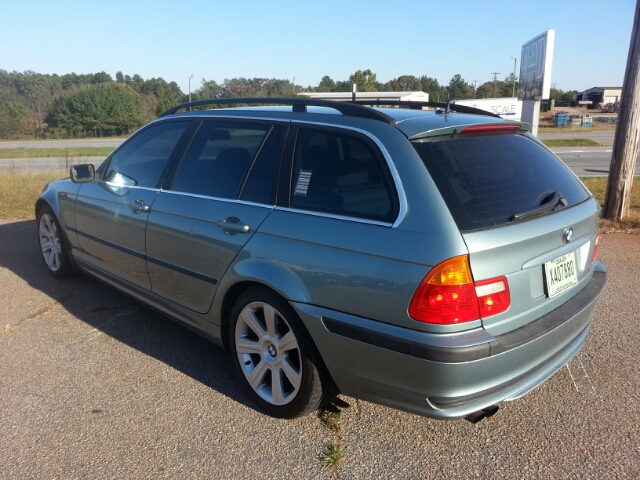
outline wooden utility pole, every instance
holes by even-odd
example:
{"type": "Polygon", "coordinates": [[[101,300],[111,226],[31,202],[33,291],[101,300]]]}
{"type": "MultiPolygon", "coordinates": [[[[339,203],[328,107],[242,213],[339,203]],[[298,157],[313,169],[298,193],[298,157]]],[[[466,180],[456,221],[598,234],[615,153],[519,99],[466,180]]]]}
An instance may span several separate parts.
{"type": "Polygon", "coordinates": [[[614,140],[612,157],[602,218],[619,221],[624,218],[629,208],[630,202],[630,196],[639,144],[640,136],[640,31],[639,27],[640,17],[640,0],[637,0],[628,56],[614,140]]]}
{"type": "Polygon", "coordinates": [[[495,97],[495,90],[497,78],[497,75],[501,73],[498,72],[493,72],[490,74],[494,75],[493,84],[492,96],[495,97]]]}

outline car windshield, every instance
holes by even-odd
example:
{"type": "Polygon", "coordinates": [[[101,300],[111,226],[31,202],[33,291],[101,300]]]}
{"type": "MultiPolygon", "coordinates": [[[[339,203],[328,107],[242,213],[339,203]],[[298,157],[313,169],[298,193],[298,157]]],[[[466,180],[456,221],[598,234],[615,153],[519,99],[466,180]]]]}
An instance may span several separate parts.
{"type": "Polygon", "coordinates": [[[440,191],[460,230],[465,231],[491,227],[548,214],[558,209],[578,204],[589,198],[588,191],[563,163],[532,139],[520,134],[488,135],[466,138],[454,137],[422,139],[412,142],[440,191]]]}

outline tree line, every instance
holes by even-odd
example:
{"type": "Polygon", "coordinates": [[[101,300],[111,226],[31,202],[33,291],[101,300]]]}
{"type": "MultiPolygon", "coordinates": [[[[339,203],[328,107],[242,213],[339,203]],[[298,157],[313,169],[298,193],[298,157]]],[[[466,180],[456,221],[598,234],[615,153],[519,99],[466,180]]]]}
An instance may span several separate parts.
{"type": "MultiPolygon", "coordinates": [[[[60,75],[40,74],[32,71],[10,72],[0,69],[0,139],[105,137],[127,135],[173,106],[189,100],[189,95],[184,93],[175,82],[168,82],[162,78],[145,79],[137,74],[130,76],[118,71],[114,79],[105,72],[79,75],[75,73],[60,75]]],[[[285,79],[251,78],[238,78],[226,79],[220,84],[213,80],[202,79],[201,85],[191,93],[191,99],[269,97],[291,97],[303,92],[350,92],[355,83],[359,92],[412,91],[423,91],[430,94],[430,100],[444,102],[450,97],[456,99],[510,97],[518,88],[518,79],[511,74],[503,80],[493,79],[479,85],[465,81],[459,74],[453,76],[448,84],[440,84],[437,79],[427,76],[403,75],[384,83],[378,81],[375,73],[368,69],[356,71],[345,80],[335,80],[325,75],[316,86],[303,87],[285,79]]],[[[570,101],[574,91],[568,92],[552,89],[552,99],[570,101]]]]}

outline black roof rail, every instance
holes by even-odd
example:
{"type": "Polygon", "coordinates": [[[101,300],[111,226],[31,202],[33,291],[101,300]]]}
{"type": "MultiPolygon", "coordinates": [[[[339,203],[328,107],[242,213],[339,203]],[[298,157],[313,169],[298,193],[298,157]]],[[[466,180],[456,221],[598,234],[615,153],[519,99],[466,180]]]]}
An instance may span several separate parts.
{"type": "Polygon", "coordinates": [[[352,102],[323,100],[299,98],[289,98],[262,97],[258,98],[223,98],[194,101],[178,105],[166,111],[159,116],[161,117],[173,114],[185,108],[208,105],[246,104],[275,105],[288,105],[292,106],[294,112],[306,112],[306,107],[311,106],[328,107],[336,110],[346,116],[364,118],[376,120],[384,122],[388,124],[395,124],[396,120],[384,113],[352,102]]]}
{"type": "Polygon", "coordinates": [[[360,105],[379,106],[403,106],[412,109],[421,109],[424,107],[432,108],[442,110],[442,113],[448,113],[447,110],[460,113],[466,113],[501,118],[499,115],[483,110],[477,108],[464,105],[456,105],[454,100],[447,102],[435,102],[392,100],[377,100],[357,99],[355,101],[351,100],[347,103],[352,103],[360,105]]]}

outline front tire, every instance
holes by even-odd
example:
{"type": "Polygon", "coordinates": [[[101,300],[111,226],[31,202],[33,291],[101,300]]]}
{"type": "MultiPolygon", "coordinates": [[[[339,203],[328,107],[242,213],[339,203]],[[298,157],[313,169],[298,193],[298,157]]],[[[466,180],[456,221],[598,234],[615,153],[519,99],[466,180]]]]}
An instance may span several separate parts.
{"type": "Polygon", "coordinates": [[[232,360],[243,382],[257,403],[272,417],[290,419],[306,415],[321,407],[326,400],[332,398],[335,387],[308,333],[289,303],[267,288],[257,287],[245,291],[237,300],[231,312],[229,335],[232,360]]]}
{"type": "Polygon", "coordinates": [[[41,256],[48,271],[54,278],[65,278],[70,277],[74,273],[68,253],[62,229],[52,209],[47,205],[39,209],[37,216],[38,233],[41,256]]]}

